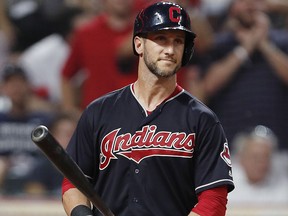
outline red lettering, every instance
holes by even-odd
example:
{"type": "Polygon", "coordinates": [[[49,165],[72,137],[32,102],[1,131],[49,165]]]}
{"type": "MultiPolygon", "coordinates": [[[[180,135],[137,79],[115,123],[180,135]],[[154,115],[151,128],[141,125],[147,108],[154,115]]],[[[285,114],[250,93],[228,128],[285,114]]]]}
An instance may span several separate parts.
{"type": "Polygon", "coordinates": [[[183,143],[183,148],[188,151],[193,151],[193,150],[195,146],[195,134],[189,134],[186,138],[183,143]]]}
{"type": "MultiPolygon", "coordinates": [[[[117,155],[121,155],[138,163],[142,160],[149,157],[156,156],[178,157],[187,158],[192,158],[194,150],[195,144],[195,133],[190,134],[175,132],[173,133],[165,131],[160,131],[156,133],[157,126],[153,125],[147,125],[142,128],[142,130],[136,131],[134,135],[129,134],[131,133],[122,134],[118,135],[120,128],[112,131],[105,136],[102,141],[100,146],[101,151],[100,170],[105,169],[110,163],[112,159],[117,159],[117,155]]],[[[222,155],[227,157],[225,150],[222,155]]]]}
{"type": "Polygon", "coordinates": [[[106,135],[103,139],[101,143],[101,154],[102,152],[100,163],[100,170],[102,170],[106,168],[109,164],[112,158],[118,159],[117,158],[113,153],[112,149],[116,136],[118,133],[120,129],[117,129],[106,135]]]}
{"type": "Polygon", "coordinates": [[[181,13],[181,9],[177,7],[170,7],[169,10],[169,17],[172,22],[178,22],[180,21],[181,13]],[[177,16],[175,16],[173,15],[177,14],[177,16]]]}
{"type": "Polygon", "coordinates": [[[130,148],[129,144],[131,137],[131,135],[129,134],[124,134],[119,136],[118,136],[115,142],[115,144],[114,151],[117,152],[121,150],[126,150],[130,148]]]}
{"type": "Polygon", "coordinates": [[[170,143],[166,141],[169,141],[167,140],[169,136],[172,133],[168,132],[160,132],[156,134],[153,138],[153,146],[158,147],[156,146],[160,146],[162,147],[167,146],[167,143],[171,144],[170,143]]]}
{"type": "Polygon", "coordinates": [[[145,145],[145,140],[148,133],[148,126],[146,126],[140,131],[136,131],[135,135],[133,135],[131,139],[132,145],[133,146],[137,146],[141,147],[145,145]]]}
{"type": "Polygon", "coordinates": [[[182,147],[181,142],[185,139],[186,135],[185,133],[173,133],[170,138],[171,142],[172,145],[177,149],[181,149],[182,147]]]}

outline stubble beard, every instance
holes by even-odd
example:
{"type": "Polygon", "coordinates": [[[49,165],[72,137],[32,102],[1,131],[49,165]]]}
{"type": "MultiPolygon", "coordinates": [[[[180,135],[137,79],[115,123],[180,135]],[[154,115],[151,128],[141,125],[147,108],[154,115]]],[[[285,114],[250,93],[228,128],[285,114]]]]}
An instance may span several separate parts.
{"type": "Polygon", "coordinates": [[[144,61],[147,67],[150,71],[150,72],[158,77],[164,78],[168,78],[176,74],[179,69],[180,69],[181,65],[178,65],[173,69],[169,71],[165,71],[160,69],[157,65],[157,62],[153,62],[148,59],[146,55],[144,57],[144,61]]]}

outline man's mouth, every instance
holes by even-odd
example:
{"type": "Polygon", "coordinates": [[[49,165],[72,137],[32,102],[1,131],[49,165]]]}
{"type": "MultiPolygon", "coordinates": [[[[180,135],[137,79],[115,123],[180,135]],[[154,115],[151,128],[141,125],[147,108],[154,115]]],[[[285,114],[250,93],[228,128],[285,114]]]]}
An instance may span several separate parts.
{"type": "Polygon", "coordinates": [[[176,61],[177,60],[173,59],[168,58],[170,59],[167,58],[163,58],[159,60],[162,61],[166,61],[176,63],[176,61]]]}

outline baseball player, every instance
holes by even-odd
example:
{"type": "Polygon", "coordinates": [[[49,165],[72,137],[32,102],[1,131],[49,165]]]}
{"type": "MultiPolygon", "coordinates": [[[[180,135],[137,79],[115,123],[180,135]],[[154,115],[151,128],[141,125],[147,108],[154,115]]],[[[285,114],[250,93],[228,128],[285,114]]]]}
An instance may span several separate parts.
{"type": "MultiPolygon", "coordinates": [[[[158,2],[147,7],[138,14],[135,20],[133,41],[134,53],[139,56],[138,78],[135,83],[105,95],[95,100],[86,108],[81,117],[67,149],[68,152],[94,186],[95,190],[116,216],[162,216],[225,215],[227,200],[227,193],[234,189],[228,144],[222,127],[216,115],[204,105],[177,84],[176,75],[178,69],[189,61],[193,53],[195,35],[191,30],[189,17],[185,10],[178,4],[166,2],[158,2]]],[[[63,183],[63,205],[67,215],[76,216],[101,215],[95,208],[91,210],[90,203],[85,196],[66,179],[63,183]]]]}

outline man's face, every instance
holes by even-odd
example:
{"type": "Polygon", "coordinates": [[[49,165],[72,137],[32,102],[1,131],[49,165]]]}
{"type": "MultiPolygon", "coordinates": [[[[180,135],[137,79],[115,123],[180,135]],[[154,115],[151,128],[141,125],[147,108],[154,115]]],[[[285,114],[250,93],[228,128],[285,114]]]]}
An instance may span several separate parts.
{"type": "Polygon", "coordinates": [[[185,32],[178,30],[163,30],[161,31],[157,31],[152,33],[148,33],[147,37],[144,40],[144,48],[143,55],[144,61],[149,70],[155,75],[159,77],[170,77],[174,75],[179,69],[181,67],[185,41],[185,32]]]}
{"type": "Polygon", "coordinates": [[[262,6],[263,4],[263,0],[234,0],[233,4],[232,2],[231,12],[231,16],[235,18],[245,27],[249,28],[254,25],[254,18],[255,12],[257,12],[263,10],[262,6]]]}
{"type": "Polygon", "coordinates": [[[105,6],[106,6],[106,10],[110,13],[115,14],[118,16],[126,16],[131,13],[131,12],[133,9],[135,0],[104,0],[105,6]]]}
{"type": "Polygon", "coordinates": [[[2,90],[5,95],[10,98],[13,104],[17,106],[23,106],[26,102],[27,98],[30,94],[30,91],[29,84],[26,79],[18,75],[14,75],[14,76],[9,78],[8,80],[4,82],[2,86],[2,90]]]}
{"type": "Polygon", "coordinates": [[[246,173],[248,180],[252,183],[256,183],[261,182],[269,175],[269,171],[271,162],[271,155],[273,150],[271,145],[269,142],[271,141],[261,138],[253,138],[255,139],[251,139],[247,140],[246,148],[245,149],[242,154],[242,160],[241,162],[246,173]]]}

